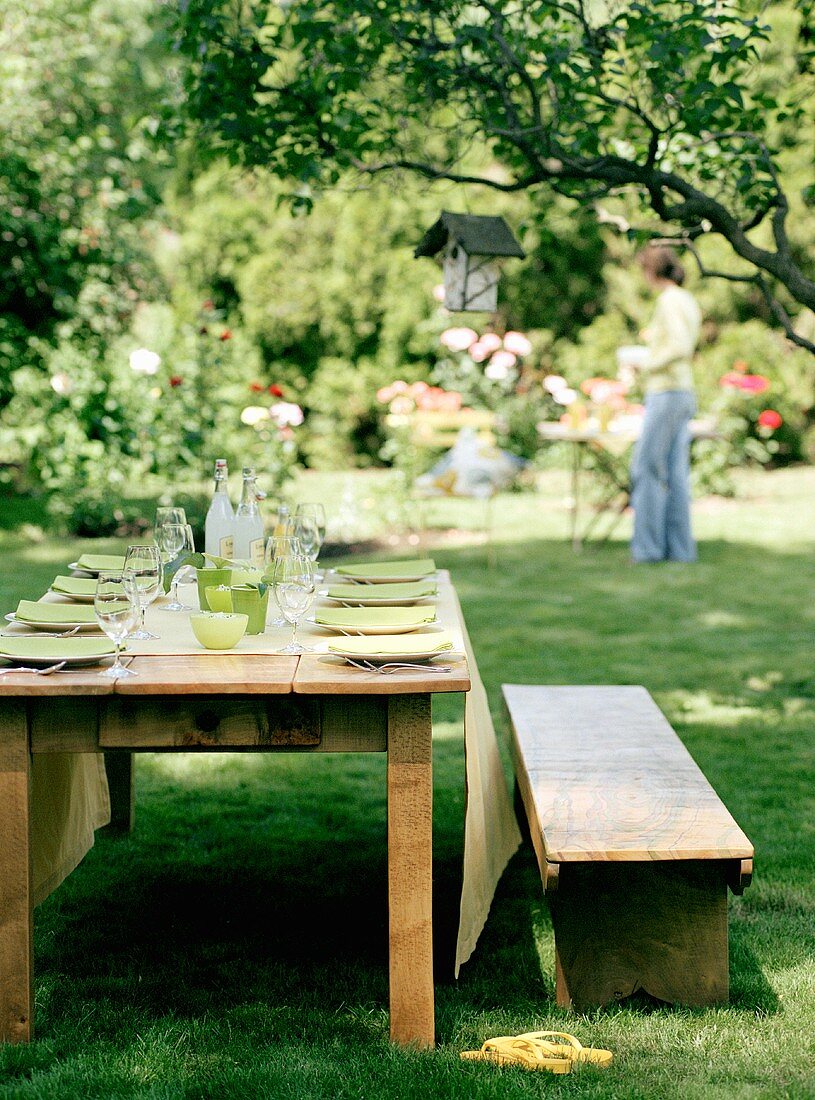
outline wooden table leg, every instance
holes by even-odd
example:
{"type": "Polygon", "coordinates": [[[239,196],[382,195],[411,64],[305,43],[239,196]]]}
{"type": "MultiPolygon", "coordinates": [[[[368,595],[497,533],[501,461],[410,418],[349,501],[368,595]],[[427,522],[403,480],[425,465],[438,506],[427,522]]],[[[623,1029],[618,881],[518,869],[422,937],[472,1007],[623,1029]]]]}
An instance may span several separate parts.
{"type": "Polygon", "coordinates": [[[435,1040],[433,966],[432,893],[432,736],[430,695],[392,695],[388,702],[388,763],[387,767],[390,1013],[390,1031],[392,1042],[432,1047],[435,1040]]]}
{"type": "Polygon", "coordinates": [[[32,1038],[33,1024],[32,873],[31,866],[30,821],[31,762],[25,701],[5,699],[0,720],[0,1042],[27,1042],[32,1038]]]}
{"type": "Polygon", "coordinates": [[[111,817],[109,825],[105,827],[105,831],[117,833],[130,832],[133,826],[134,808],[133,753],[122,750],[104,752],[104,759],[109,788],[111,807],[111,817]]]}

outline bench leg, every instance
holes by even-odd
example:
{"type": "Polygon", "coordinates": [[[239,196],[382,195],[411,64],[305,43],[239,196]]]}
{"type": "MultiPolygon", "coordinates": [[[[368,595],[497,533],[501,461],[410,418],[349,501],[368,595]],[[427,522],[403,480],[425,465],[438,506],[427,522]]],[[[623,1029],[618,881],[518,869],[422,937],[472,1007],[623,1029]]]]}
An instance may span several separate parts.
{"type": "Polygon", "coordinates": [[[557,893],[550,900],[555,935],[558,1005],[582,1010],[626,998],[640,990],[661,1001],[701,1007],[727,1001],[729,989],[726,866],[718,861],[668,862],[561,864],[557,893]]]}

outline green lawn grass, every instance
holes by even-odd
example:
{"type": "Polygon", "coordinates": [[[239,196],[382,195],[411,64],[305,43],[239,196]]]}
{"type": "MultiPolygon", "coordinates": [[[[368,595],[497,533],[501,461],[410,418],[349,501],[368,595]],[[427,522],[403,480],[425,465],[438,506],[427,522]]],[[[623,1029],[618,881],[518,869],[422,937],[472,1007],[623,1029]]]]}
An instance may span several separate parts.
{"type": "MultiPolygon", "coordinates": [[[[713,1010],[690,1010],[629,1003],[579,1017],[554,1004],[552,932],[534,859],[528,849],[516,855],[503,878],[480,946],[456,983],[450,974],[463,814],[463,755],[460,698],[438,699],[434,707],[437,1050],[427,1053],[393,1049],[387,1039],[384,759],[373,756],[148,755],[138,758],[136,829],[128,838],[101,837],[80,868],[35,913],[37,1039],[29,1047],[0,1047],[0,1098],[311,1098],[508,1098],[552,1095],[607,1098],[815,1098],[815,752],[813,469],[745,476],[737,501],[698,501],[695,516],[701,559],[696,565],[631,566],[624,537],[574,554],[566,545],[565,481],[556,471],[545,477],[541,493],[502,496],[494,514],[498,568],[490,573],[480,535],[459,534],[446,547],[435,530],[428,537],[436,559],[453,573],[499,727],[501,682],[640,683],[649,688],[757,849],[753,887],[730,903],[731,1003],[713,1010]],[[494,1035],[546,1028],[564,1029],[616,1053],[613,1068],[558,1077],[459,1062],[458,1052],[494,1035]]],[[[18,505],[0,530],[2,611],[13,609],[20,595],[36,596],[81,544],[42,537],[33,517],[18,505]]],[[[481,510],[459,501],[431,505],[430,522],[478,530],[481,510]]],[[[339,479],[306,478],[300,492],[331,500],[339,479]]]]}

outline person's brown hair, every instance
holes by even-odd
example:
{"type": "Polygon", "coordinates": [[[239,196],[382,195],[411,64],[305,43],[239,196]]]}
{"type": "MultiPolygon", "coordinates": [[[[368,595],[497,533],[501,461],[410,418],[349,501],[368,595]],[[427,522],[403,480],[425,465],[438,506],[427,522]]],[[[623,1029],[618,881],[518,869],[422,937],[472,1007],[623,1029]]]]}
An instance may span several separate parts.
{"type": "Polygon", "coordinates": [[[638,261],[643,271],[656,279],[668,279],[680,287],[685,281],[685,271],[672,248],[660,245],[648,245],[639,253],[638,261]]]}

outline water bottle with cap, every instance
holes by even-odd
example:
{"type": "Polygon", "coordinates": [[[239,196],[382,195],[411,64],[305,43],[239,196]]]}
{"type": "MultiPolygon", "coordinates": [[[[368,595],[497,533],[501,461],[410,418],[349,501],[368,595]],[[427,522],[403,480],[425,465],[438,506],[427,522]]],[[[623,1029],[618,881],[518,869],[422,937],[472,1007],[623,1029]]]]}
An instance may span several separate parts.
{"type": "Polygon", "coordinates": [[[209,555],[227,558],[233,558],[234,512],[228,494],[227,478],[228,474],[226,459],[217,459],[215,463],[215,483],[213,497],[205,521],[205,552],[209,555]]]}
{"type": "Polygon", "coordinates": [[[241,500],[236,512],[234,522],[234,557],[240,561],[249,561],[254,567],[262,569],[264,565],[264,538],[263,521],[260,513],[255,470],[251,467],[243,467],[243,486],[241,500]]]}

